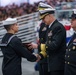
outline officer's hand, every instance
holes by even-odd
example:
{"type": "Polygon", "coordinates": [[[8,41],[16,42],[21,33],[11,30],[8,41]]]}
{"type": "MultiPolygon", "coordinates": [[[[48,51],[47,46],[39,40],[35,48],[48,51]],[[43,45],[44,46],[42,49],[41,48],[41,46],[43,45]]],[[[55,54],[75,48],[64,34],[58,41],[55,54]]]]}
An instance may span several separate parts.
{"type": "Polygon", "coordinates": [[[28,44],[30,50],[32,48],[33,49],[37,49],[38,47],[39,46],[35,43],[32,43],[28,44]]]}
{"type": "Polygon", "coordinates": [[[34,52],[34,54],[37,58],[36,62],[40,61],[41,57],[39,54],[35,54],[34,52]]]}

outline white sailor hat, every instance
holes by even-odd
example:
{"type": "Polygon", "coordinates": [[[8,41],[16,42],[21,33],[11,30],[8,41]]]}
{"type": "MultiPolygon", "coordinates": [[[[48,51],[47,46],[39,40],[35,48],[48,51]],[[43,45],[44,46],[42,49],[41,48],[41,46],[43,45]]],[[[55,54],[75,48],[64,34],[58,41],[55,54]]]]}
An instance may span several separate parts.
{"type": "Polygon", "coordinates": [[[5,25],[11,25],[17,23],[17,19],[15,18],[7,18],[6,20],[2,21],[2,24],[5,25]]]}
{"type": "Polygon", "coordinates": [[[38,9],[40,17],[40,19],[44,18],[45,16],[49,14],[53,14],[55,11],[55,9],[51,6],[47,4],[41,2],[40,4],[39,2],[38,9]]]}
{"type": "Polygon", "coordinates": [[[71,15],[71,19],[76,19],[76,9],[73,9],[73,14],[71,15]]]}

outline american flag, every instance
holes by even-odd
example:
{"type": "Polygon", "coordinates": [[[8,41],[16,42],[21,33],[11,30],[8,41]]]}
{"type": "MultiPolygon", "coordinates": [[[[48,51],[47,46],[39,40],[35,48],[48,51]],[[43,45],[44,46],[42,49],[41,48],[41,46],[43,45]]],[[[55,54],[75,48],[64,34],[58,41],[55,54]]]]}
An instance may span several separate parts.
{"type": "Polygon", "coordinates": [[[63,24],[66,30],[66,43],[68,43],[70,41],[71,37],[73,34],[74,32],[72,27],[71,29],[71,23],[69,21],[64,23],[63,24]]]}

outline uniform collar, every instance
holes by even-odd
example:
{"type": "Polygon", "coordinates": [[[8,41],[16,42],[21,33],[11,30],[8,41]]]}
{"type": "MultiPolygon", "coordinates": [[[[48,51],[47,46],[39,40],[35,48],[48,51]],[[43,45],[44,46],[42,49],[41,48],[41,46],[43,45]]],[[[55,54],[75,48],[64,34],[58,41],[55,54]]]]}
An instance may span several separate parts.
{"type": "Polygon", "coordinates": [[[56,19],[49,25],[49,29],[55,21],[56,19]]]}

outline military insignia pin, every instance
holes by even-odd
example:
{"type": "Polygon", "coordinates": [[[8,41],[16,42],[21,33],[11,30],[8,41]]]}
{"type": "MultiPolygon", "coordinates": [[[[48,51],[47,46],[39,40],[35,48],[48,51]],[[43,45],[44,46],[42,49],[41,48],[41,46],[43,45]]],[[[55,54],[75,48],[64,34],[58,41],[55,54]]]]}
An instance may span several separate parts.
{"type": "Polygon", "coordinates": [[[45,26],[42,30],[42,31],[46,31],[47,28],[45,26]]]}
{"type": "Polygon", "coordinates": [[[52,36],[52,32],[51,30],[48,34],[48,36],[52,36]]]}
{"type": "Polygon", "coordinates": [[[76,38],[72,41],[75,42],[76,42],[76,38]]]}

